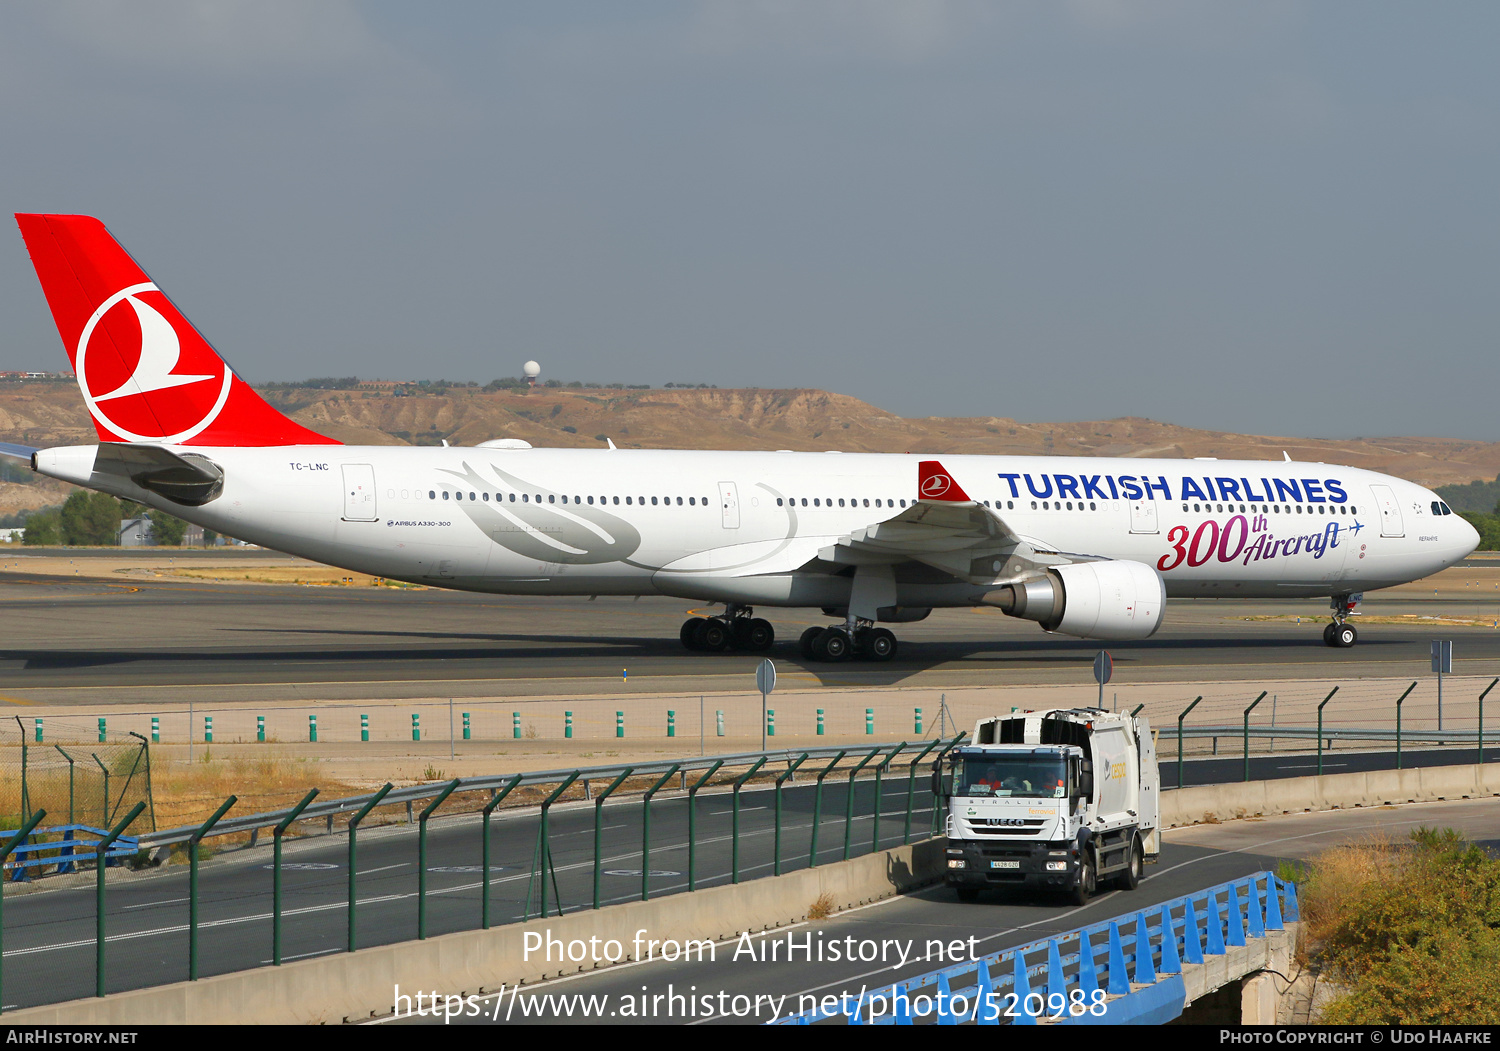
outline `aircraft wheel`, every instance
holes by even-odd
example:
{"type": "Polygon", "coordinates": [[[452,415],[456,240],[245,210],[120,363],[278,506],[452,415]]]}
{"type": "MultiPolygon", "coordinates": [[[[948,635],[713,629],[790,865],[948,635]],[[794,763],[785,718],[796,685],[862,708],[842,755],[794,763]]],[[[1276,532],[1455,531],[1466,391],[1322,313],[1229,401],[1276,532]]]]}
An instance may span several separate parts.
{"type": "Polygon", "coordinates": [[[814,645],[815,655],[818,659],[830,662],[839,662],[848,659],[851,653],[851,641],[845,633],[838,629],[829,629],[819,636],[814,645]]]}
{"type": "Polygon", "coordinates": [[[1337,645],[1334,638],[1334,632],[1337,626],[1335,623],[1330,623],[1324,627],[1323,636],[1323,640],[1326,646],[1332,647],[1337,645]]]}
{"type": "Polygon", "coordinates": [[[680,639],[685,648],[696,651],[701,648],[696,641],[696,633],[700,624],[706,623],[703,618],[691,618],[684,622],[680,631],[680,639]]]}
{"type": "Polygon", "coordinates": [[[887,629],[878,628],[871,631],[864,642],[866,652],[872,661],[883,662],[891,660],[897,652],[897,640],[893,633],[887,629]]]}
{"type": "Polygon", "coordinates": [[[753,652],[762,652],[770,649],[774,643],[775,637],[774,629],[770,622],[761,618],[754,618],[749,621],[742,640],[737,638],[743,648],[753,652]]]}
{"type": "Polygon", "coordinates": [[[817,660],[816,642],[819,636],[828,629],[821,626],[813,626],[805,630],[800,637],[798,645],[801,656],[807,660],[817,660]]]}
{"type": "Polygon", "coordinates": [[[1332,635],[1334,645],[1340,648],[1348,648],[1354,646],[1357,640],[1357,631],[1351,624],[1337,625],[1332,635]]]}

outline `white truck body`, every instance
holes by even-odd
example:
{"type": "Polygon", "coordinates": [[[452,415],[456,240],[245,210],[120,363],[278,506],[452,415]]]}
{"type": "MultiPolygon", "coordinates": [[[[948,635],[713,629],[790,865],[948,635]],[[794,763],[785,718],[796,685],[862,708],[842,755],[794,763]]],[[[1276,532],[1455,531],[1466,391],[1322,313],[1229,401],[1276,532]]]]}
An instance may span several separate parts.
{"type": "Polygon", "coordinates": [[[967,900],[986,888],[1016,886],[1069,890],[1084,901],[1102,877],[1133,888],[1144,863],[1159,855],[1159,776],[1152,732],[1146,718],[1094,709],[1052,709],[979,720],[970,742],[951,750],[940,764],[947,776],[938,778],[938,793],[947,796],[947,880],[967,900]]]}

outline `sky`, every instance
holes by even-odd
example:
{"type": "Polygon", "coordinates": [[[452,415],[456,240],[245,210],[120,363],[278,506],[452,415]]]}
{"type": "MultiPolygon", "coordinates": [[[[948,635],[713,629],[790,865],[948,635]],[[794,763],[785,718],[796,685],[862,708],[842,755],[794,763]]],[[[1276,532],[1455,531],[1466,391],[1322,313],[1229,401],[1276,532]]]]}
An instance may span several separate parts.
{"type": "MultiPolygon", "coordinates": [[[[97,215],[239,372],[251,382],[325,376],[493,380],[537,359],[546,379],[832,389],[907,416],[997,415],[1038,422],[1137,416],[1237,432],[1332,437],[1414,434],[1499,441],[1500,319],[1500,6],[1484,3],[870,0],[408,3],[53,0],[0,6],[0,199],[7,209],[97,215]]],[[[59,369],[67,362],[16,229],[0,232],[0,369],[59,369]]]]}

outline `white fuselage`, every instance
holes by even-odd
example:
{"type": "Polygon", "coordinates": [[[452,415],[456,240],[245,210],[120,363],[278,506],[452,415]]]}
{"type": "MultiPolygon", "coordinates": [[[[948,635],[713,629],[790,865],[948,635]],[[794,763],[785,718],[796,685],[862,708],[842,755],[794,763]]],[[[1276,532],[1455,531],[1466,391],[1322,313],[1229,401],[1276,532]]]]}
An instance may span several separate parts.
{"type": "MultiPolygon", "coordinates": [[[[184,507],[93,468],[95,446],[43,450],[36,458],[39,472],[141,501],[230,536],[340,567],[400,580],[497,593],[671,595],[690,599],[785,606],[838,606],[848,601],[849,577],[819,555],[847,534],[895,516],[914,500],[919,456],[876,454],[324,446],[190,449],[223,467],[223,493],[202,507],[184,507]]],[[[1454,563],[1472,550],[1478,537],[1462,517],[1436,512],[1434,494],[1408,481],[1353,468],[1288,462],[1120,459],[951,455],[941,461],[970,497],[991,507],[1011,530],[1039,550],[1142,562],[1159,570],[1172,596],[1294,597],[1357,593],[1419,579],[1454,563]]],[[[896,569],[898,604],[906,607],[971,606],[988,589],[984,580],[960,580],[915,562],[896,569]]]]}

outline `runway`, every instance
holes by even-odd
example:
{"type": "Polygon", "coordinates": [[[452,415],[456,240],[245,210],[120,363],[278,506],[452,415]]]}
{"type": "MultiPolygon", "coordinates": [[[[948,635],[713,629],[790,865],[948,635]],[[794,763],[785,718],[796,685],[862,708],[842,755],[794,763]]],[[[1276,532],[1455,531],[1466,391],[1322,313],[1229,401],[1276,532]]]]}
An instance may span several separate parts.
{"type": "MultiPolygon", "coordinates": [[[[320,699],[580,695],[744,690],[761,654],[686,652],[677,631],[694,607],[675,599],[507,597],[415,589],[228,583],[146,572],[124,575],[95,568],[117,552],[64,559],[64,574],[27,571],[28,555],[7,555],[0,577],[0,691],[7,699],[42,704],[135,704],[200,693],[218,700],[320,699]]],[[[1111,644],[1117,680],[1134,682],[1419,676],[1427,673],[1431,638],[1454,638],[1456,674],[1500,675],[1500,561],[1475,561],[1428,581],[1366,597],[1359,644],[1345,651],[1321,645],[1326,604],[1316,601],[1172,600],[1158,635],[1142,642],[1111,644]]],[[[822,664],[801,660],[794,641],[806,626],[828,621],[814,610],[761,610],[777,628],[778,640],[770,655],[809,686],[954,688],[979,685],[1087,683],[1098,642],[1048,635],[1034,625],[987,610],[937,610],[925,621],[894,626],[902,647],[893,662],[822,664]]],[[[234,566],[307,564],[269,553],[246,552],[234,566]]],[[[173,567],[211,560],[192,552],[174,557],[173,567]]]]}

